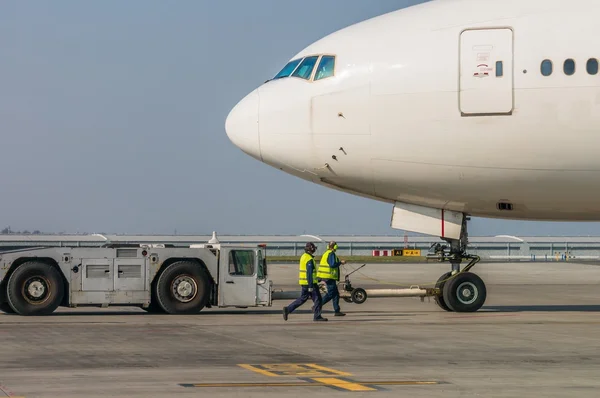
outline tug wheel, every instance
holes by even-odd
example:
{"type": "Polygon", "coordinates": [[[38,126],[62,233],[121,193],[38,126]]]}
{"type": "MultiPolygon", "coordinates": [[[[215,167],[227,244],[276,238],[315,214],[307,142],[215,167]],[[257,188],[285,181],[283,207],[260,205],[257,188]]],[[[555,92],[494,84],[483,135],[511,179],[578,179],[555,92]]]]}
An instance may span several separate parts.
{"type": "Polygon", "coordinates": [[[0,303],[0,311],[1,311],[7,314],[15,314],[16,312],[12,308],[8,302],[3,302],[5,303],[0,303]]]}
{"type": "Polygon", "coordinates": [[[34,316],[49,315],[57,309],[62,301],[64,293],[64,286],[62,277],[58,270],[53,266],[43,262],[33,260],[22,264],[13,272],[8,281],[7,286],[7,297],[9,306],[19,315],[28,316],[34,316]]]}
{"type": "Polygon", "coordinates": [[[200,312],[204,308],[208,301],[210,288],[209,278],[205,271],[196,263],[189,261],[178,261],[168,266],[159,276],[156,288],[157,296],[157,303],[167,314],[195,314],[200,312]]]}

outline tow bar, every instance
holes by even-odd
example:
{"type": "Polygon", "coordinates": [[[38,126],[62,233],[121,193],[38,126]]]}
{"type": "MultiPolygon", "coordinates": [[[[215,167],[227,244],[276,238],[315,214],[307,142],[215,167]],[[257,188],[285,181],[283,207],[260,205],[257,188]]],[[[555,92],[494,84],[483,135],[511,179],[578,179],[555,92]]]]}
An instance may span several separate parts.
{"type": "MultiPolygon", "coordinates": [[[[362,265],[346,275],[343,282],[338,282],[338,290],[341,298],[348,303],[363,304],[369,298],[415,297],[420,297],[422,302],[427,297],[441,295],[440,288],[422,288],[417,285],[413,285],[408,288],[386,289],[379,288],[367,289],[359,287],[353,287],[350,278],[351,275],[367,265],[362,263],[362,265]]],[[[286,291],[276,290],[272,292],[272,300],[294,299],[300,296],[300,292],[296,291],[286,291]]],[[[325,282],[319,282],[319,289],[322,294],[326,294],[327,290],[325,282]]]]}
{"type": "MultiPolygon", "coordinates": [[[[345,276],[344,282],[338,282],[338,288],[341,298],[348,303],[362,304],[369,298],[409,297],[420,297],[423,302],[425,297],[430,297],[440,293],[434,288],[426,289],[414,285],[408,288],[390,289],[383,289],[379,288],[369,289],[365,289],[358,287],[353,287],[349,277],[351,275],[367,265],[363,264],[345,276]]],[[[324,284],[320,286],[322,292],[326,292],[326,287],[324,284]]]]}

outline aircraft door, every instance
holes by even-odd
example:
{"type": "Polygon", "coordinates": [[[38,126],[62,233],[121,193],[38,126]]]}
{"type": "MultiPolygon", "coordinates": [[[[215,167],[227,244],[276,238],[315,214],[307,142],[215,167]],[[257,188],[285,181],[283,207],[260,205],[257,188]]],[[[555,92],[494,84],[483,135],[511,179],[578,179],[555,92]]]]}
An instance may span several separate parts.
{"type": "Polygon", "coordinates": [[[513,109],[513,30],[506,28],[496,29],[470,29],[463,31],[460,37],[460,88],[459,103],[462,116],[511,114],[513,109]]]}

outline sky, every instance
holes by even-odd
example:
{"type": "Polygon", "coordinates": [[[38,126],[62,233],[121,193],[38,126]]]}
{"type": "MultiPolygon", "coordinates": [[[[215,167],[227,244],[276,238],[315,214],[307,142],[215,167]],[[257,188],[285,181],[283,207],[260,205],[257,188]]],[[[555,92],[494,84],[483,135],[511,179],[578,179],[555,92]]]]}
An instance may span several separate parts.
{"type": "MultiPolygon", "coordinates": [[[[390,228],[392,206],[324,188],[285,174],[242,153],[227,138],[224,127],[227,114],[240,99],[278,71],[295,53],[314,41],[347,25],[420,2],[413,0],[306,0],[302,3],[270,0],[181,0],[174,2],[151,0],[104,0],[100,1],[58,0],[52,2],[32,1],[2,2],[0,16],[0,133],[2,149],[0,153],[0,228],[70,233],[95,232],[133,234],[202,234],[214,231],[223,234],[293,234],[400,235],[404,233],[390,228]]],[[[542,223],[473,219],[469,227],[470,235],[600,235],[599,223],[542,223]]]]}

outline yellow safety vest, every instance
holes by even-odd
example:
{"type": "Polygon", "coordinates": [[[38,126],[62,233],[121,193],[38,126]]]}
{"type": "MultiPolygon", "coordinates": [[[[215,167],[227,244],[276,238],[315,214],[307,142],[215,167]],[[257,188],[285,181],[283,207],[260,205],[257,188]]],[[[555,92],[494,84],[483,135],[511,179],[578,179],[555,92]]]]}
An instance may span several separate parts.
{"type": "MultiPolygon", "coordinates": [[[[302,286],[308,286],[307,271],[307,265],[309,261],[313,259],[313,256],[305,252],[301,257],[300,261],[299,270],[299,284],[302,286]]],[[[317,279],[316,264],[313,268],[313,275],[312,277],[314,285],[317,283],[317,279]]]]}
{"type": "MultiPolygon", "coordinates": [[[[323,279],[330,279],[334,280],[339,281],[339,268],[331,268],[327,261],[330,253],[333,252],[330,248],[322,255],[318,269],[317,277],[323,279]]],[[[339,258],[337,256],[334,251],[335,262],[339,262],[339,258]]]]}

